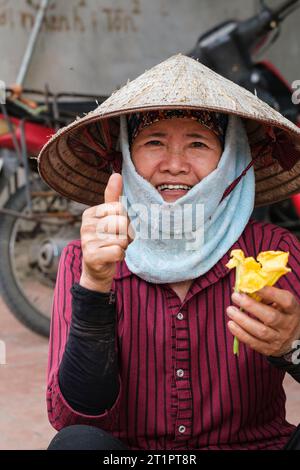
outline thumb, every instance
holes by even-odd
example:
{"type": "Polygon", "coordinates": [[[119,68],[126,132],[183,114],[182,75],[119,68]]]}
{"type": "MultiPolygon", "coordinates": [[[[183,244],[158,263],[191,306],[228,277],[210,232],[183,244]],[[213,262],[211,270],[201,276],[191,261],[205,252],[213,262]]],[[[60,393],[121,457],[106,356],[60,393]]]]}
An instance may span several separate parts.
{"type": "Polygon", "coordinates": [[[119,198],[122,194],[122,188],[123,184],[122,179],[122,175],[118,173],[113,173],[110,177],[107,184],[104,194],[104,202],[107,203],[115,202],[119,202],[119,198]]]}

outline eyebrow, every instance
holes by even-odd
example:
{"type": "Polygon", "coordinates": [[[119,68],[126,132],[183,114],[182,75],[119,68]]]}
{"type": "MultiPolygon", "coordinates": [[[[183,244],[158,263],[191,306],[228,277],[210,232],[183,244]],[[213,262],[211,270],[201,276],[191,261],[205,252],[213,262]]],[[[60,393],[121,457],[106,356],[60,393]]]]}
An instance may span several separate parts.
{"type": "Polygon", "coordinates": [[[159,132],[154,132],[152,133],[151,133],[145,136],[145,138],[154,137],[164,137],[168,134],[167,133],[159,132]]]}
{"type": "Polygon", "coordinates": [[[188,137],[196,138],[200,138],[205,139],[207,140],[209,137],[205,135],[198,133],[190,133],[185,135],[188,137]]]}
{"type": "MultiPolygon", "coordinates": [[[[167,133],[161,132],[154,132],[145,136],[145,138],[156,137],[163,137],[167,136],[167,133]]],[[[190,134],[185,134],[185,136],[195,138],[199,138],[206,139],[206,141],[209,137],[199,133],[188,133],[190,134]]]]}

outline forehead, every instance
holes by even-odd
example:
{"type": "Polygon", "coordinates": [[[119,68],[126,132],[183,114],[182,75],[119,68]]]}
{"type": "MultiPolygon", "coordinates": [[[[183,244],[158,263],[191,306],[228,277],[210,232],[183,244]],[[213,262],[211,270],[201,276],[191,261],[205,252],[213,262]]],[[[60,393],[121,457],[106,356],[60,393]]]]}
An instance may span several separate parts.
{"type": "Polygon", "coordinates": [[[215,134],[211,130],[196,120],[187,118],[172,118],[170,119],[166,119],[155,122],[144,128],[140,132],[140,134],[150,134],[154,132],[170,132],[174,130],[178,131],[179,129],[183,133],[190,131],[201,131],[201,133],[210,134],[215,134]]]}

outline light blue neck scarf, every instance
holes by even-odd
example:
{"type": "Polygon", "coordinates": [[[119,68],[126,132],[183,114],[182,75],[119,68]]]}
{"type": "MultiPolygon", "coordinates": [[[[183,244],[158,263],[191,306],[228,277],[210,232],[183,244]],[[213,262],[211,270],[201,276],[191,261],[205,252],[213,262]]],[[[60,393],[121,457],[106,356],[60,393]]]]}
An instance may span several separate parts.
{"type": "Polygon", "coordinates": [[[251,167],[230,194],[221,202],[224,191],[242,172],[251,161],[251,155],[247,135],[240,118],[230,114],[226,133],[224,150],[216,169],[192,188],[182,197],[171,203],[166,202],[154,186],[137,173],[130,156],[126,118],[121,115],[121,148],[123,156],[122,172],[123,180],[123,203],[127,210],[134,231],[138,234],[126,250],[125,262],[131,271],[146,281],[156,283],[170,283],[194,279],[204,274],[212,268],[232,246],[241,235],[251,215],[254,206],[255,180],[253,167],[251,167]],[[196,206],[204,208],[203,217],[197,217],[196,206]],[[148,208],[148,215],[136,207],[138,203],[148,208]],[[142,234],[149,233],[149,221],[155,237],[147,237],[142,234]],[[164,221],[171,221],[171,228],[164,229],[164,221]],[[183,219],[176,216],[184,213],[184,225],[178,221],[183,219]],[[150,211],[150,207],[156,207],[155,211],[150,211]],[[166,233],[171,235],[166,240],[166,233]]]}

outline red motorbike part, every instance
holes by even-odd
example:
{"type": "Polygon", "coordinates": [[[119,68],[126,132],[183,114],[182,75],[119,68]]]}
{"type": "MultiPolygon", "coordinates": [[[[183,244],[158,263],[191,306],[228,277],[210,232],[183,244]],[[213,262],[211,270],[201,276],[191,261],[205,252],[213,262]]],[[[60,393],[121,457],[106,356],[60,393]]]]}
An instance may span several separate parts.
{"type": "MultiPolygon", "coordinates": [[[[37,155],[40,151],[42,147],[56,131],[52,128],[40,124],[29,122],[24,122],[24,129],[26,140],[27,152],[31,155],[37,155]]],[[[0,147],[2,147],[10,149],[14,149],[14,145],[11,133],[9,132],[4,115],[0,113],[0,147]]],[[[21,145],[21,120],[10,116],[10,120],[13,126],[17,140],[21,145]]]]}

